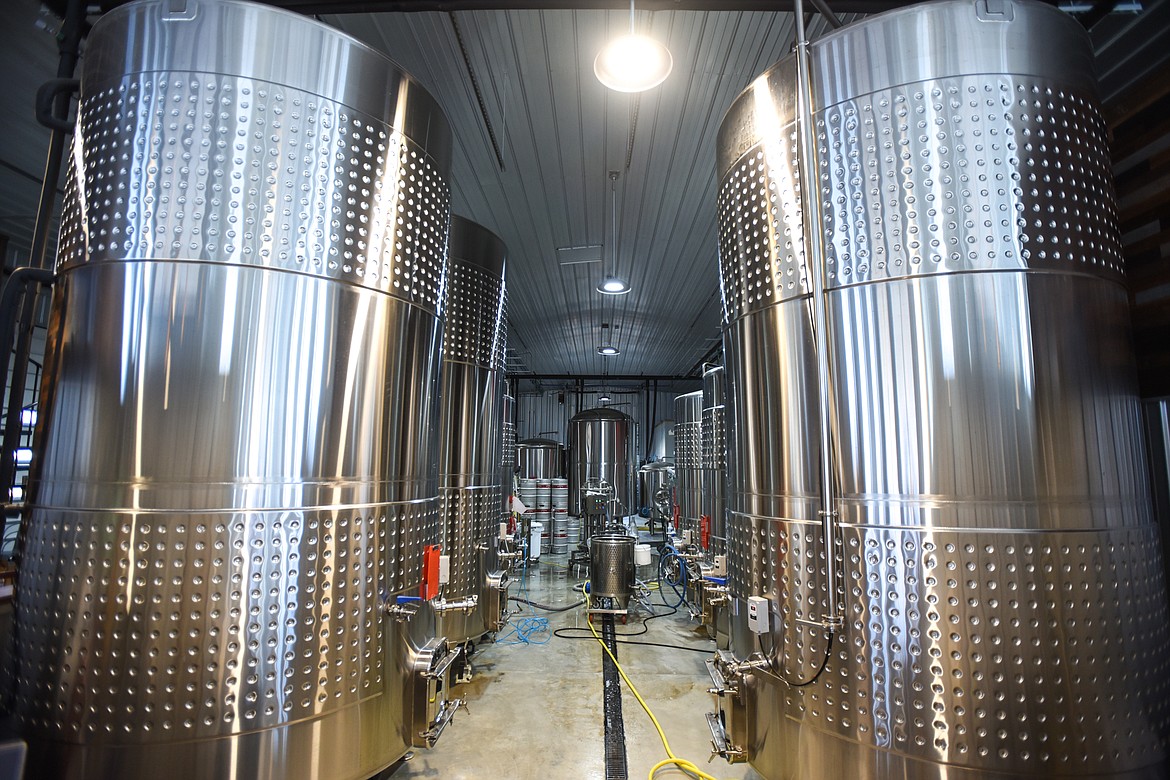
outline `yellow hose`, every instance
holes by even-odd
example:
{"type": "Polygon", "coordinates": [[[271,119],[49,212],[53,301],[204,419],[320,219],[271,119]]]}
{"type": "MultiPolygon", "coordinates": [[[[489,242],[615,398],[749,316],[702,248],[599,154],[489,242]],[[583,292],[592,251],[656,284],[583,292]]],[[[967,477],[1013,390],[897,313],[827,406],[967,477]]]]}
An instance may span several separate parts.
{"type": "Polygon", "coordinates": [[[602,638],[596,631],[591,621],[586,622],[595,639],[599,642],[616,667],[621,677],[651,720],[661,740],[668,758],[659,762],[652,767],[648,776],[649,780],[653,780],[656,773],[664,767],[673,765],[701,780],[718,780],[717,778],[702,771],[694,763],[689,760],[677,757],[671,749],[666,736],[659,722],[645,701],[627,675],[619,662],[602,638]]]}

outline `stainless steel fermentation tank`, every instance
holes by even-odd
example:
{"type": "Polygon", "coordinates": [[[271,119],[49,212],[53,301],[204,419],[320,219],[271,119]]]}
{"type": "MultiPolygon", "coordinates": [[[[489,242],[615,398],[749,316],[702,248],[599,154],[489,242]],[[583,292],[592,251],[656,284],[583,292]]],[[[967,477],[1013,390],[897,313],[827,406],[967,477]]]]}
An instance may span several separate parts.
{"type": "Polygon", "coordinates": [[[442,651],[425,604],[411,620],[386,614],[400,594],[418,597],[425,546],[439,543],[437,404],[449,217],[449,134],[443,112],[417,83],[378,52],[305,17],[256,5],[213,0],[123,4],[100,18],[89,36],[83,67],[78,125],[70,151],[35,469],[23,532],[16,632],[16,721],[31,745],[30,776],[45,778],[367,778],[423,740],[419,724],[442,697],[435,680],[412,686],[442,651]]]}
{"type": "Polygon", "coordinates": [[[722,366],[709,366],[703,370],[702,412],[700,436],[701,494],[701,518],[707,518],[707,537],[704,549],[708,556],[724,555],[726,551],[726,421],[724,395],[725,391],[724,370],[722,366]]]}
{"type": "Polygon", "coordinates": [[[703,393],[701,390],[675,397],[675,502],[680,531],[690,532],[694,543],[698,543],[703,500],[702,491],[702,429],[703,393]]]}
{"type": "Polygon", "coordinates": [[[564,449],[559,442],[538,438],[530,438],[517,443],[517,461],[520,479],[549,479],[563,476],[564,468],[564,449]]]}
{"type": "Polygon", "coordinates": [[[772,659],[743,678],[727,662],[722,714],[731,740],[766,778],[1165,777],[1167,705],[1167,612],[1157,527],[1152,523],[1105,123],[1098,112],[1090,43],[1075,20],[1038,3],[959,0],[924,4],[872,17],[829,34],[810,47],[818,192],[826,244],[823,277],[834,533],[832,550],[825,550],[820,516],[820,414],[811,297],[815,277],[805,262],[795,127],[795,59],[784,59],[754,82],[729,109],[720,137],[718,212],[730,425],[730,585],[735,605],[732,647],[740,660],[759,650],[772,659]],[[843,625],[822,675],[803,688],[785,684],[813,680],[825,654],[828,587],[837,588],[843,625]],[[773,630],[758,639],[748,631],[744,598],[769,597],[773,630]],[[827,583],[826,554],[835,556],[840,576],[827,583]]]}
{"type": "Polygon", "coordinates": [[[449,580],[441,587],[440,631],[451,643],[462,643],[499,628],[506,600],[507,577],[500,567],[498,545],[502,486],[504,373],[503,362],[506,335],[505,246],[495,234],[475,223],[454,215],[451,220],[446,311],[442,356],[440,447],[440,509],[445,553],[450,559],[449,580]]]}
{"type": "Polygon", "coordinates": [[[581,411],[569,420],[569,477],[570,514],[581,515],[581,492],[583,488],[604,484],[612,487],[613,495],[617,502],[616,514],[633,514],[637,509],[632,507],[633,423],[629,416],[617,410],[605,407],[581,411]]]}
{"type": "Polygon", "coordinates": [[[662,462],[646,463],[638,469],[638,479],[639,511],[650,511],[649,517],[655,522],[662,523],[670,522],[673,512],[673,504],[674,466],[662,462]]]}
{"type": "Polygon", "coordinates": [[[517,447],[515,417],[515,397],[505,394],[503,398],[502,413],[502,451],[501,474],[502,498],[502,520],[509,518],[511,508],[511,498],[515,482],[517,458],[517,447]]]}

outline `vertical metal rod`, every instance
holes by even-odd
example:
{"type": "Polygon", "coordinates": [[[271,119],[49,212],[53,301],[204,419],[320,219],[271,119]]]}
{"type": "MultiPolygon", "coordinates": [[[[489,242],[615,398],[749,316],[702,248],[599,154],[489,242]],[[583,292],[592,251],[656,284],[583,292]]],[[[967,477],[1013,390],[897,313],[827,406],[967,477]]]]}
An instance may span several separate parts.
{"type": "Polygon", "coordinates": [[[802,0],[793,0],[797,39],[796,49],[800,187],[802,195],[804,256],[812,293],[813,322],[816,356],[820,451],[821,500],[820,517],[824,542],[828,614],[823,617],[823,624],[832,632],[840,626],[837,603],[835,545],[836,521],[831,431],[830,372],[827,335],[827,318],[825,298],[825,267],[824,226],[818,182],[818,166],[815,128],[813,124],[811,69],[802,0]]]}

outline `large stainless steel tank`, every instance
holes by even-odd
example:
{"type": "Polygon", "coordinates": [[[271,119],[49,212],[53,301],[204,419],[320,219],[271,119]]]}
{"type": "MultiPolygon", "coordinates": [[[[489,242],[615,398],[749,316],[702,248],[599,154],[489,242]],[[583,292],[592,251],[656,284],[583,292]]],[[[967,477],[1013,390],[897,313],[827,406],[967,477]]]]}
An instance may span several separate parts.
{"type": "Polygon", "coordinates": [[[1062,776],[1162,777],[1166,774],[1167,616],[1158,533],[1151,517],[1105,124],[1098,112],[1090,46],[1080,26],[1055,8],[1034,3],[959,0],[918,5],[848,25],[811,45],[818,192],[824,211],[826,328],[832,468],[838,526],[832,551],[821,544],[818,385],[795,151],[793,58],[780,61],[735,101],[722,126],[718,160],[720,257],[731,429],[730,587],[737,600],[733,647],[740,658],[760,648],[775,660],[744,684],[749,726],[737,732],[750,760],[766,778],[1062,776]],[[804,688],[783,684],[812,679],[826,650],[825,593],[832,586],[840,595],[844,625],[821,676],[804,688]],[[756,594],[771,598],[774,631],[758,640],[747,631],[743,598],[756,594]],[[840,579],[826,583],[826,553],[840,561],[840,579]]]}
{"type": "Polygon", "coordinates": [[[502,496],[502,520],[510,515],[511,499],[516,472],[517,454],[517,446],[515,420],[515,400],[513,396],[505,394],[503,400],[502,415],[502,457],[501,474],[502,496]]]}
{"type": "Polygon", "coordinates": [[[709,537],[707,551],[709,555],[723,555],[726,550],[726,424],[724,394],[725,389],[724,370],[722,366],[708,366],[703,372],[702,407],[700,454],[702,471],[701,488],[702,496],[701,515],[709,520],[709,537]]]}
{"type": "Polygon", "coordinates": [[[517,461],[520,479],[549,479],[563,476],[564,468],[563,464],[564,454],[564,449],[560,443],[549,439],[531,438],[520,441],[517,445],[517,461]]]}
{"type": "Polygon", "coordinates": [[[36,469],[22,546],[15,704],[19,726],[32,745],[30,776],[69,778],[367,778],[399,758],[416,737],[407,680],[432,628],[426,610],[404,624],[382,614],[398,594],[419,594],[424,546],[439,541],[437,405],[449,214],[447,122],[430,96],[392,62],[345,35],[298,15],[239,2],[146,0],[118,7],[98,20],[88,40],[63,213],[36,469]]]}
{"type": "Polygon", "coordinates": [[[569,471],[570,513],[576,515],[581,515],[581,488],[605,482],[611,486],[618,504],[617,513],[632,514],[637,510],[632,505],[632,420],[628,415],[611,408],[597,408],[581,411],[569,420],[569,471]]]}
{"type": "Polygon", "coordinates": [[[505,245],[495,234],[475,223],[454,215],[451,222],[446,310],[442,359],[440,445],[440,509],[445,553],[450,559],[450,578],[441,591],[445,602],[477,598],[476,608],[446,611],[440,619],[441,632],[451,643],[462,643],[498,627],[498,615],[487,613],[487,607],[500,601],[489,597],[488,576],[499,573],[496,543],[502,498],[501,480],[503,401],[503,361],[505,330],[505,245]]]}
{"type": "Polygon", "coordinates": [[[701,390],[675,397],[675,498],[680,530],[689,531],[694,542],[698,543],[702,510],[702,428],[703,394],[701,390]]]}

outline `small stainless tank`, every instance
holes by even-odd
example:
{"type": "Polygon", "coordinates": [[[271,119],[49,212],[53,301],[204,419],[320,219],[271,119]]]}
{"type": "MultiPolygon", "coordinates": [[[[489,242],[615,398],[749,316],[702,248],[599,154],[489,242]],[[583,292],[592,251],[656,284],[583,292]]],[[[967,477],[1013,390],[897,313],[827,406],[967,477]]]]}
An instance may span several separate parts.
{"type": "Polygon", "coordinates": [[[622,533],[603,532],[590,537],[590,599],[612,599],[616,609],[626,609],[634,588],[635,576],[635,565],[634,558],[635,538],[622,533]]]}
{"type": "Polygon", "coordinates": [[[673,500],[674,468],[671,464],[656,462],[643,465],[638,471],[639,510],[649,509],[652,520],[665,522],[671,519],[673,512],[673,500]]]}
{"type": "Polygon", "coordinates": [[[726,552],[726,424],[724,397],[724,370],[722,366],[708,366],[703,372],[701,439],[701,515],[709,520],[709,538],[707,551],[710,556],[721,555],[726,552]]]}
{"type": "Polygon", "coordinates": [[[431,631],[425,611],[406,624],[383,615],[385,603],[420,593],[424,546],[439,543],[437,404],[449,215],[449,131],[441,109],[409,75],[368,47],[304,16],[241,2],[143,0],[110,10],[92,27],[82,65],[79,117],[69,163],[35,467],[23,539],[17,615],[16,722],[30,744],[30,778],[367,778],[401,757],[417,736],[410,713],[411,669],[431,631]]]}
{"type": "Polygon", "coordinates": [[[738,745],[765,778],[1165,777],[1170,641],[1158,529],[1151,512],[1106,125],[1099,111],[1090,42],[1078,22],[1053,7],[1032,2],[948,0],[872,16],[826,35],[811,45],[817,199],[824,209],[822,274],[811,274],[801,236],[813,210],[798,190],[793,57],[777,62],[733,103],[720,131],[718,203],[730,460],[729,583],[733,598],[732,648],[741,660],[762,648],[773,660],[771,671],[754,673],[743,689],[752,723],[738,745]],[[827,409],[836,531],[826,546],[821,533],[821,394],[827,409]],[[823,280],[827,377],[818,372],[810,298],[817,276],[823,280]],[[744,599],[755,594],[770,599],[772,631],[762,638],[749,632],[744,599]],[[830,587],[840,596],[842,631],[830,645],[823,622],[830,587]],[[838,579],[828,581],[828,555],[840,563],[838,579]]]}
{"type": "Polygon", "coordinates": [[[450,559],[450,579],[442,589],[445,602],[477,598],[476,609],[446,611],[440,619],[440,632],[452,643],[462,643],[498,627],[498,616],[486,614],[485,607],[489,602],[489,577],[499,570],[496,542],[502,502],[501,465],[503,454],[503,362],[506,315],[505,275],[506,245],[485,227],[455,215],[451,222],[446,317],[444,329],[440,434],[440,494],[445,553],[450,559]]]}
{"type": "Polygon", "coordinates": [[[699,520],[702,513],[702,425],[703,391],[697,391],[675,397],[675,503],[678,513],[680,531],[691,531],[693,541],[697,544],[700,527],[699,520]]]}
{"type": "Polygon", "coordinates": [[[618,503],[617,514],[632,514],[637,510],[632,505],[632,419],[627,415],[612,408],[596,408],[579,412],[569,420],[569,446],[570,512],[579,516],[581,488],[602,482],[609,484],[618,503]]]}
{"type": "Polygon", "coordinates": [[[517,445],[517,461],[520,479],[548,479],[564,476],[564,449],[560,443],[549,439],[531,438],[520,441],[517,445]]]}

